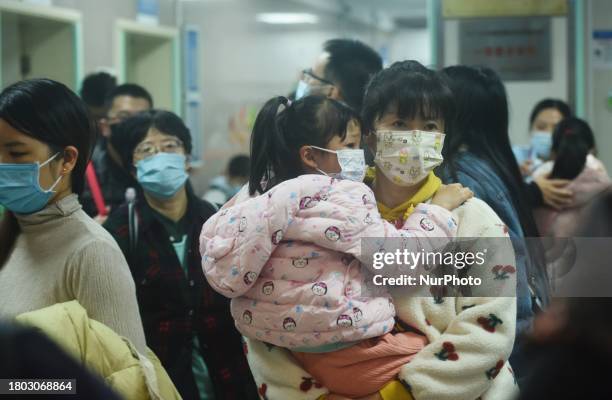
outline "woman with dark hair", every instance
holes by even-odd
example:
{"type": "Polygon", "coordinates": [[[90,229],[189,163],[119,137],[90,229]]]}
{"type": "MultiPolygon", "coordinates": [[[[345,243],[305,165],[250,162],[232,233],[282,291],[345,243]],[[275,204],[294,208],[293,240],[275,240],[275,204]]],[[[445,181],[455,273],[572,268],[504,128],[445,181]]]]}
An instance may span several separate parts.
{"type": "Polygon", "coordinates": [[[0,93],[0,202],[7,210],[0,224],[0,316],[6,318],[62,302],[77,300],[86,310],[90,318],[100,321],[122,336],[128,338],[140,353],[145,354],[145,339],[136,299],[134,283],[125,259],[113,238],[82,211],[77,197],[83,191],[85,171],[95,139],[94,129],[91,124],[85,104],[63,84],[47,79],[34,79],[13,84],[0,93]]]}
{"type": "Polygon", "coordinates": [[[563,119],[572,116],[570,107],[563,101],[558,99],[546,98],[537,103],[534,107],[530,115],[529,121],[531,138],[530,158],[526,161],[531,168],[535,167],[550,158],[550,154],[552,141],[552,133],[557,124],[563,119]]]}
{"type": "Polygon", "coordinates": [[[196,197],[188,180],[188,156],[193,148],[190,131],[178,116],[168,111],[150,110],[131,117],[115,127],[117,134],[111,138],[114,148],[119,149],[123,165],[128,168],[141,186],[135,189],[134,198],[111,214],[103,226],[113,235],[127,259],[135,281],[138,300],[144,324],[147,342],[157,355],[184,399],[254,399],[257,395],[242,349],[240,338],[230,314],[229,301],[212,290],[202,274],[198,237],[203,224],[216,210],[212,205],[196,197]]]}
{"type": "MultiPolygon", "coordinates": [[[[542,250],[533,242],[526,242],[524,238],[534,238],[540,236],[532,213],[526,188],[511,148],[508,132],[509,115],[506,93],[503,83],[494,71],[486,67],[453,66],[444,69],[442,73],[446,78],[455,98],[457,109],[456,116],[447,130],[447,142],[444,150],[445,162],[441,169],[445,182],[459,182],[473,190],[476,196],[489,204],[505,223],[513,242],[517,260],[517,334],[527,330],[532,320],[535,304],[546,304],[549,290],[542,250]]],[[[521,366],[513,362],[514,369],[521,373],[521,366]]]]}
{"type": "Polygon", "coordinates": [[[593,154],[595,147],[595,140],[592,130],[586,122],[573,116],[561,121],[554,130],[552,140],[551,160],[544,163],[533,174],[536,178],[542,176],[569,180],[568,189],[574,193],[571,203],[564,210],[560,211],[547,207],[536,210],[535,214],[541,234],[546,236],[561,237],[569,237],[573,236],[580,220],[580,213],[597,195],[609,188],[612,183],[604,166],[593,154]]]}
{"type": "MultiPolygon", "coordinates": [[[[511,352],[515,333],[516,314],[514,253],[503,223],[490,207],[479,199],[471,198],[451,212],[457,222],[457,252],[489,248],[484,264],[461,271],[467,275],[481,279],[484,285],[464,287],[469,292],[428,290],[413,292],[404,287],[390,289],[397,314],[398,326],[425,334],[429,342],[409,363],[402,366],[398,378],[406,397],[387,397],[381,392],[382,398],[408,398],[440,400],[489,398],[498,400],[515,398],[517,389],[507,359],[511,352]],[[500,284],[495,291],[485,282],[500,284]],[[468,238],[467,243],[462,244],[462,238],[468,238]],[[506,269],[500,274],[500,265],[506,269]]],[[[400,225],[415,213],[421,203],[429,203],[443,186],[433,170],[442,160],[441,152],[444,147],[444,133],[453,116],[454,105],[452,92],[437,73],[414,61],[397,62],[375,75],[367,87],[362,110],[362,120],[368,150],[374,154],[375,167],[368,171],[365,181],[373,191],[379,212],[386,221],[400,225]]],[[[275,390],[294,390],[283,398],[317,399],[322,390],[320,382],[303,370],[286,350],[279,347],[269,348],[256,340],[247,340],[249,362],[257,372],[256,379],[264,393],[280,393],[275,390]],[[304,380],[298,388],[290,385],[300,379],[304,380]]]]}
{"type": "Polygon", "coordinates": [[[547,98],[538,102],[531,111],[529,122],[531,142],[529,146],[516,145],[512,148],[520,168],[521,172],[529,183],[527,187],[530,202],[533,208],[546,205],[559,210],[571,204],[573,193],[565,187],[570,182],[565,179],[544,177],[544,176],[532,177],[533,171],[550,158],[552,132],[557,124],[563,119],[572,116],[570,107],[563,100],[547,98]]]}

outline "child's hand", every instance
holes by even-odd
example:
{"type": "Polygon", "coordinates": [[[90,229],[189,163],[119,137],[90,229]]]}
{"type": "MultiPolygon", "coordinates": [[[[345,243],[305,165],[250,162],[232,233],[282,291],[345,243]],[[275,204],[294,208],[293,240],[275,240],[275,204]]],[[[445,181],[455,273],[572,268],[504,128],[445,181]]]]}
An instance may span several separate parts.
{"type": "Polygon", "coordinates": [[[473,196],[473,192],[468,188],[464,187],[458,183],[455,183],[447,185],[442,185],[435,194],[432,199],[432,203],[451,211],[458,207],[473,196]]]}

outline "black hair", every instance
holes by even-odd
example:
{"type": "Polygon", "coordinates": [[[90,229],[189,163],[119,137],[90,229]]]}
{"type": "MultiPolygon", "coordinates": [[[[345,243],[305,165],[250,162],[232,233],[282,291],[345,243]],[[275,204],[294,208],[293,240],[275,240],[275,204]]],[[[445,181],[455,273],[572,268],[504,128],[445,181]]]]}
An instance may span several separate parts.
{"type": "Polygon", "coordinates": [[[235,177],[248,178],[250,174],[250,156],[242,154],[241,155],[237,155],[231,158],[228,164],[228,173],[230,177],[235,177]]]}
{"type": "Polygon", "coordinates": [[[83,81],[80,92],[81,97],[86,104],[91,107],[101,107],[105,106],[107,97],[116,88],[116,78],[108,73],[106,72],[99,72],[87,75],[83,81]]]}
{"type": "Polygon", "coordinates": [[[586,163],[587,156],[595,147],[595,139],[592,131],[589,125],[583,120],[575,117],[571,117],[563,120],[558,124],[553,132],[552,141],[552,150],[555,155],[555,160],[553,169],[551,174],[551,178],[567,179],[571,180],[577,177],[582,171],[586,163]]]}
{"type": "Polygon", "coordinates": [[[518,215],[525,237],[535,237],[539,236],[527,197],[526,188],[510,143],[508,128],[509,120],[508,102],[504,85],[496,72],[487,67],[452,66],[442,70],[442,74],[446,77],[456,100],[457,110],[456,115],[449,127],[443,150],[444,166],[456,180],[456,168],[455,161],[460,153],[460,149],[465,147],[476,156],[488,162],[507,188],[512,198],[512,204],[518,215]]]}
{"type": "MultiPolygon", "coordinates": [[[[0,94],[0,118],[18,131],[39,141],[44,143],[50,147],[50,156],[55,153],[63,153],[64,147],[73,146],[78,150],[78,157],[75,166],[70,175],[72,190],[75,194],[82,194],[85,182],[85,173],[96,138],[96,130],[90,118],[86,105],[78,96],[62,83],[47,79],[33,79],[17,82],[7,87],[0,94]]],[[[17,237],[19,230],[13,214],[6,210],[4,218],[0,218],[0,266],[4,263],[17,237]]]]}
{"type": "Polygon", "coordinates": [[[329,60],[325,68],[324,75],[326,79],[338,84],[344,102],[358,112],[360,111],[363,100],[365,88],[371,76],[382,69],[382,58],[375,50],[360,41],[347,39],[332,39],[324,43],[324,51],[329,53],[329,60]]]}
{"type": "Polygon", "coordinates": [[[530,128],[532,126],[537,117],[540,112],[546,109],[552,108],[558,110],[562,114],[563,118],[567,118],[573,115],[568,104],[563,101],[559,99],[546,98],[538,102],[534,107],[530,115],[529,124],[530,128]]]}
{"type": "Polygon", "coordinates": [[[127,96],[137,98],[142,98],[148,101],[151,108],[153,108],[154,104],[153,99],[150,93],[143,87],[139,85],[131,83],[126,83],[115,87],[108,95],[106,100],[106,104],[107,108],[110,108],[114,99],[120,96],[127,96]]]}
{"type": "Polygon", "coordinates": [[[86,167],[91,155],[96,137],[96,131],[89,119],[89,113],[85,104],[78,96],[62,83],[47,79],[33,79],[18,82],[4,89],[0,95],[0,118],[4,120],[15,129],[48,145],[52,153],[61,152],[68,146],[74,146],[79,152],[76,164],[71,174],[72,190],[75,194],[80,194],[84,187],[86,167]]]}
{"type": "Polygon", "coordinates": [[[129,170],[133,167],[133,154],[138,144],[142,142],[151,128],[154,128],[163,134],[177,137],[183,144],[186,156],[190,154],[192,150],[192,139],[189,129],[184,123],[179,116],[171,112],[162,110],[152,109],[136,114],[113,126],[113,133],[110,139],[113,146],[120,154],[123,165],[129,170]]]}
{"type": "MultiPolygon", "coordinates": [[[[467,148],[472,154],[488,163],[507,189],[511,199],[511,204],[518,216],[524,237],[540,237],[528,198],[527,186],[524,182],[517,162],[511,147],[508,130],[509,118],[508,103],[504,84],[495,71],[487,67],[452,66],[443,69],[442,74],[448,82],[456,101],[457,111],[454,118],[446,131],[446,138],[442,153],[445,159],[441,167],[457,181],[456,160],[463,148],[467,148]]],[[[532,240],[527,243],[531,268],[543,272],[546,276],[546,266],[544,252],[539,241],[532,240]]]]}
{"type": "Polygon", "coordinates": [[[391,107],[395,107],[399,118],[414,118],[418,116],[424,119],[442,119],[446,127],[454,114],[454,103],[452,93],[446,84],[436,72],[425,67],[417,61],[404,61],[396,63],[374,75],[366,90],[362,112],[365,133],[374,133],[376,121],[389,111],[391,107]]]}
{"type": "Polygon", "coordinates": [[[291,103],[286,97],[280,96],[268,100],[258,114],[254,124],[251,139],[251,163],[249,185],[249,191],[252,196],[255,192],[264,193],[276,184],[297,177],[305,172],[299,153],[300,148],[305,145],[311,145],[324,148],[334,136],[338,136],[344,140],[349,123],[354,120],[361,126],[359,115],[351,108],[337,101],[321,96],[308,96],[291,103]]]}

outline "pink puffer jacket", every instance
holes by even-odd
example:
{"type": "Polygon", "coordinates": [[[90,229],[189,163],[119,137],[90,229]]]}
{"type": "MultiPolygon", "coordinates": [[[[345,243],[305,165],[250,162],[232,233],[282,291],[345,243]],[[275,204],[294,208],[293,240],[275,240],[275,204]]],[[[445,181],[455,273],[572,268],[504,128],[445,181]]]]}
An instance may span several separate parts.
{"type": "Polygon", "coordinates": [[[221,210],[205,223],[200,238],[203,270],[211,286],[220,293],[233,299],[231,309],[238,329],[243,335],[287,348],[312,348],[340,342],[350,342],[381,335],[390,331],[394,324],[395,310],[386,289],[372,284],[371,272],[388,276],[411,273],[402,269],[386,266],[382,269],[369,271],[358,260],[367,262],[369,257],[361,252],[361,238],[418,237],[422,240],[406,241],[413,251],[441,249],[456,235],[457,225],[450,212],[438,206],[421,204],[408,219],[402,230],[398,230],[379,216],[372,191],[364,184],[317,175],[304,175],[277,185],[265,194],[221,210]]]}

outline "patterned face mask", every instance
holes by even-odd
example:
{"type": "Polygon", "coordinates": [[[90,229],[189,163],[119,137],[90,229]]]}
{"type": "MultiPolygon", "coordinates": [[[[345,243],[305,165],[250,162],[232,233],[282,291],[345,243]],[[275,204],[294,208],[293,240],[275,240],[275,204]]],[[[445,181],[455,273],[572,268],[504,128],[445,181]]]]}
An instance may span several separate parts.
{"type": "Polygon", "coordinates": [[[377,147],[374,161],[376,165],[388,179],[400,186],[411,186],[421,181],[435,168],[442,163],[443,157],[441,153],[445,136],[443,133],[414,130],[412,131],[376,131],[377,147]]]}

